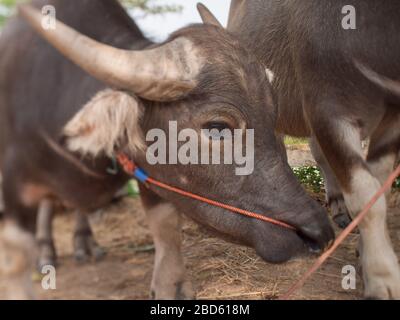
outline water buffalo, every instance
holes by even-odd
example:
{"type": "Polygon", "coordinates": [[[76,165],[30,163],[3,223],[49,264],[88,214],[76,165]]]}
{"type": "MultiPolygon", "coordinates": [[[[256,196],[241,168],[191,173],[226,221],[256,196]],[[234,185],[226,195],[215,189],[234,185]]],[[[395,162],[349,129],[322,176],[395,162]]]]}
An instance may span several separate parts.
{"type": "MultiPolygon", "coordinates": [[[[327,214],[301,187],[284,158],[274,129],[277,116],[277,111],[265,69],[254,54],[235,37],[221,28],[210,24],[193,25],[177,31],[164,43],[156,44],[147,39],[116,0],[83,0],[78,4],[63,0],[35,0],[33,4],[36,9],[48,4],[54,6],[59,20],[54,31],[41,28],[42,15],[30,6],[21,7],[22,17],[11,20],[0,36],[0,126],[2,133],[0,148],[0,160],[3,182],[6,221],[0,244],[0,254],[9,258],[3,265],[12,293],[19,297],[31,297],[29,268],[33,260],[34,245],[33,234],[38,204],[44,198],[57,198],[67,206],[84,211],[93,210],[109,202],[117,189],[124,185],[129,177],[121,171],[111,174],[107,172],[113,153],[123,150],[153,177],[192,192],[278,219],[295,227],[295,231],[238,215],[155,188],[141,188],[141,196],[156,247],[155,264],[151,289],[154,298],[192,298],[194,294],[191,284],[186,278],[181,248],[181,212],[225,238],[253,247],[262,258],[276,264],[313,250],[327,248],[334,235],[327,214]],[[179,128],[190,128],[197,132],[204,128],[231,131],[237,128],[254,129],[254,174],[237,176],[233,164],[221,165],[150,165],[146,160],[144,135],[152,129],[161,129],[167,133],[170,121],[176,121],[179,128]]],[[[208,147],[221,144],[223,139],[216,137],[204,140],[208,147]]]]}
{"type": "MultiPolygon", "coordinates": [[[[36,227],[37,257],[37,266],[39,271],[41,271],[43,267],[48,265],[57,266],[57,255],[53,235],[53,218],[55,213],[55,209],[59,207],[56,202],[48,199],[45,199],[39,203],[38,207],[36,227]]],[[[75,219],[75,224],[73,238],[74,258],[79,263],[88,261],[92,255],[97,261],[104,256],[105,252],[98,244],[94,238],[92,230],[87,215],[78,210],[74,213],[75,219]]],[[[0,173],[0,218],[3,214],[4,206],[2,191],[2,177],[0,173]]]]}
{"type": "MultiPolygon", "coordinates": [[[[400,1],[351,0],[351,8],[345,0],[315,0],[293,1],[258,0],[247,1],[232,0],[228,30],[240,38],[241,43],[255,54],[261,62],[273,72],[274,78],[272,85],[278,111],[277,128],[278,132],[291,135],[311,137],[314,153],[328,180],[328,197],[336,212],[349,212],[356,215],[376,192],[392,170],[400,147],[400,115],[398,87],[394,81],[400,77],[400,43],[398,36],[400,29],[400,1]],[[370,137],[369,153],[365,158],[360,141],[370,137]],[[351,27],[347,26],[348,19],[352,20],[351,27]]],[[[397,258],[388,235],[386,223],[387,200],[381,198],[360,226],[361,240],[361,259],[366,297],[379,298],[400,298],[400,271],[397,258]]]]}

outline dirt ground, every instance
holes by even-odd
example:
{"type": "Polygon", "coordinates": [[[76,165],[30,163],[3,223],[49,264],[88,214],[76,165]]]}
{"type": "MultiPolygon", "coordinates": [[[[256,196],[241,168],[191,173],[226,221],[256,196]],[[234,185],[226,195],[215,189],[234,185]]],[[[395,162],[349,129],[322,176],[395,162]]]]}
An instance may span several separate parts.
{"type": "MultiPolygon", "coordinates": [[[[57,270],[57,290],[44,291],[37,282],[36,287],[40,299],[148,299],[154,255],[154,249],[141,204],[139,199],[126,198],[119,203],[113,205],[92,216],[91,221],[97,241],[109,252],[102,261],[80,265],[74,262],[72,254],[72,238],[73,222],[72,215],[58,215],[55,220],[55,231],[56,245],[59,256],[59,266],[57,270]]],[[[184,229],[184,242],[183,249],[189,276],[193,282],[199,299],[274,299],[285,292],[311,265],[315,259],[298,259],[282,265],[274,265],[263,262],[251,249],[231,244],[210,236],[194,223],[186,221],[184,229]]],[[[352,234],[327,262],[312,277],[293,298],[300,299],[362,299],[362,281],[357,275],[356,290],[342,290],[342,268],[346,265],[353,265],[358,269],[356,254],[357,234],[352,234]]],[[[397,254],[400,255],[400,208],[399,203],[390,211],[389,220],[391,235],[397,254]]],[[[300,165],[311,159],[308,149],[289,150],[290,163],[302,159],[300,165]]],[[[4,289],[0,279],[0,299],[4,289]]]]}

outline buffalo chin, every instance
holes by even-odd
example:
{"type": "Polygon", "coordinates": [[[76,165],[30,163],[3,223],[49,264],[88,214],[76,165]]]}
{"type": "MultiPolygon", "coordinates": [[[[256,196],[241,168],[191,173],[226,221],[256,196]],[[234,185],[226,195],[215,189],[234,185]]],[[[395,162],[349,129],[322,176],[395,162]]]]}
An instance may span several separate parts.
{"type": "Polygon", "coordinates": [[[287,230],[277,226],[269,225],[265,225],[262,232],[255,232],[258,234],[253,241],[253,245],[252,246],[260,257],[268,263],[279,264],[289,261],[292,259],[309,255],[308,244],[308,240],[303,239],[299,234],[291,230],[287,230]]]}

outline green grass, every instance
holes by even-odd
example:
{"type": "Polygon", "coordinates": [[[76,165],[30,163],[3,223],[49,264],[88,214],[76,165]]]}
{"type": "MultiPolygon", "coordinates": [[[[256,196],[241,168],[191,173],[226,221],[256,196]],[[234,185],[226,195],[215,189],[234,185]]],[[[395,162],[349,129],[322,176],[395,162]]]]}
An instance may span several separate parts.
{"type": "Polygon", "coordinates": [[[288,136],[286,136],[284,140],[285,145],[292,145],[307,144],[308,142],[309,141],[305,138],[300,138],[288,136]]]}
{"type": "Polygon", "coordinates": [[[126,186],[129,197],[133,197],[133,198],[137,197],[140,193],[138,183],[136,180],[131,180],[126,186]]]}

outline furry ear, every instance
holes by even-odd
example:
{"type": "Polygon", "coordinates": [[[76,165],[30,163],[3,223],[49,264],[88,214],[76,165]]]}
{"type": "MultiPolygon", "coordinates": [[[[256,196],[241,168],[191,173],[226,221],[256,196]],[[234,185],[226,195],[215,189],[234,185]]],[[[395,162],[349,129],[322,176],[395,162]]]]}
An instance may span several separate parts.
{"type": "Polygon", "coordinates": [[[204,24],[208,24],[216,26],[221,28],[224,29],[224,28],[220,22],[218,20],[212,13],[204,4],[200,3],[197,4],[197,9],[201,17],[204,24]]]}
{"type": "Polygon", "coordinates": [[[67,147],[70,151],[95,156],[100,154],[104,154],[110,157],[118,150],[123,150],[131,154],[145,149],[143,134],[139,125],[139,121],[142,115],[142,107],[139,100],[125,92],[108,89],[100,92],[85,105],[64,128],[63,132],[67,147]]]}

